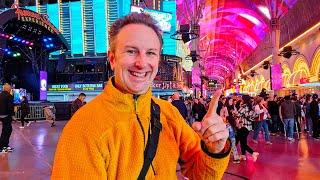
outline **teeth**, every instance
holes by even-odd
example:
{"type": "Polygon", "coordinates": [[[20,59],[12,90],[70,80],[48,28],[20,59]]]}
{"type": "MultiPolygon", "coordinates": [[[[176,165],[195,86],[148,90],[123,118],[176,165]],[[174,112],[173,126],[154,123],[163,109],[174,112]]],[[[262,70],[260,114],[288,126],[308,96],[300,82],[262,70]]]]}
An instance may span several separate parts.
{"type": "Polygon", "coordinates": [[[131,72],[132,75],[139,77],[145,77],[146,73],[145,73],[131,72]]]}

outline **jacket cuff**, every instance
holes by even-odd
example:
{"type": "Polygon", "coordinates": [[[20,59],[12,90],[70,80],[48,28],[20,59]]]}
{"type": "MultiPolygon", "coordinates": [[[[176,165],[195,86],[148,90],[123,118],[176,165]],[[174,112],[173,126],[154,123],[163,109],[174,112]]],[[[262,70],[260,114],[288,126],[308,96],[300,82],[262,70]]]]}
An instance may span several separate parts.
{"type": "Polygon", "coordinates": [[[201,149],[209,156],[213,158],[219,159],[224,158],[228,156],[231,150],[231,141],[228,137],[228,141],[227,139],[224,149],[219,153],[213,153],[209,152],[209,149],[208,151],[206,144],[205,146],[205,142],[201,140],[201,149]]]}

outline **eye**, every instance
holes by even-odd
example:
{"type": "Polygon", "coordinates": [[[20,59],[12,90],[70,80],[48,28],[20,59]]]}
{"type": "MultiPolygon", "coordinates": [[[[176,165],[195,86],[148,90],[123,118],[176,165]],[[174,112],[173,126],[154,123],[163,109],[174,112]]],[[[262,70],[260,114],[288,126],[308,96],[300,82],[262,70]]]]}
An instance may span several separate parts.
{"type": "Polygon", "coordinates": [[[146,53],[148,54],[146,55],[151,56],[152,55],[153,56],[157,55],[157,53],[150,51],[146,53]]]}
{"type": "Polygon", "coordinates": [[[134,55],[136,52],[136,50],[131,49],[127,49],[129,50],[126,50],[126,53],[130,55],[134,55]]]}

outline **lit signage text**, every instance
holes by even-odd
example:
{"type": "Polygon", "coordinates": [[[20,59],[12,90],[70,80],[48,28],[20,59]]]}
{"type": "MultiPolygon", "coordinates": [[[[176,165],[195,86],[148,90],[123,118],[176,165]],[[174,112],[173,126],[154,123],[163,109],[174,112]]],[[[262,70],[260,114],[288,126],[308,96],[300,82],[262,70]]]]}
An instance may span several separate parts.
{"type": "Polygon", "coordinates": [[[48,86],[48,91],[102,91],[103,89],[103,83],[97,83],[95,84],[53,84],[48,86]]]}
{"type": "Polygon", "coordinates": [[[175,89],[179,90],[177,89],[182,89],[183,85],[183,82],[175,81],[154,81],[152,87],[154,89],[175,89]]]}
{"type": "Polygon", "coordinates": [[[51,32],[53,33],[60,34],[60,33],[48,20],[44,15],[38,14],[31,11],[18,8],[15,13],[18,15],[18,20],[22,20],[23,21],[36,23],[42,26],[43,26],[51,32]]]}

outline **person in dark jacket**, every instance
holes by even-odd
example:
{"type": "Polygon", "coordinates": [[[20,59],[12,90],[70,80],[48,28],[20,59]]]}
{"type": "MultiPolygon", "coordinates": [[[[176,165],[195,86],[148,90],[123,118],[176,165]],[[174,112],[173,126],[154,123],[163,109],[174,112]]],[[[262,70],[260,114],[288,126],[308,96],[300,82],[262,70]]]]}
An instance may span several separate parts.
{"type": "Polygon", "coordinates": [[[220,112],[225,103],[226,99],[222,94],[219,99],[219,100],[216,112],[219,116],[220,114],[220,112]]]}
{"type": "Polygon", "coordinates": [[[187,108],[185,104],[181,99],[180,101],[180,97],[179,92],[178,94],[177,92],[173,94],[172,97],[172,102],[171,102],[173,106],[175,106],[179,111],[183,118],[186,120],[186,119],[188,115],[187,108]]]}
{"type": "Polygon", "coordinates": [[[298,128],[297,130],[300,134],[301,132],[301,103],[298,99],[297,96],[293,96],[292,98],[292,102],[294,103],[296,111],[294,112],[296,112],[295,115],[295,121],[297,124],[297,128],[298,128]]]}
{"type": "Polygon", "coordinates": [[[296,109],[295,106],[292,101],[291,102],[290,96],[285,96],[284,99],[285,101],[281,103],[279,111],[279,115],[281,120],[285,123],[286,135],[287,136],[289,141],[293,142],[294,140],[293,136],[294,126],[294,117],[296,113],[296,109]]]}
{"type": "Polygon", "coordinates": [[[276,95],[274,96],[270,96],[270,98],[267,105],[268,107],[268,111],[271,117],[272,123],[270,129],[271,133],[278,133],[280,129],[281,125],[281,121],[279,119],[279,106],[277,102],[276,101],[276,95]]]}
{"type": "Polygon", "coordinates": [[[22,101],[21,101],[19,110],[21,111],[21,127],[19,128],[24,128],[24,124],[26,121],[28,127],[30,124],[30,122],[26,119],[25,118],[30,112],[29,108],[29,104],[26,96],[23,96],[22,99],[22,101]]]}
{"type": "Polygon", "coordinates": [[[319,106],[318,102],[317,98],[318,100],[318,96],[317,94],[313,94],[312,97],[312,102],[310,104],[310,115],[312,120],[313,126],[313,138],[318,139],[320,139],[319,134],[320,136],[319,127],[319,116],[320,118],[319,111],[319,106]]]}
{"type": "Polygon", "coordinates": [[[11,91],[11,87],[8,83],[3,86],[3,90],[0,94],[0,119],[2,123],[2,130],[0,140],[0,152],[12,152],[13,150],[14,149],[9,146],[9,141],[12,131],[12,117],[14,116],[14,112],[13,97],[10,93],[11,91]]]}
{"type": "Polygon", "coordinates": [[[87,96],[83,93],[80,93],[77,99],[72,102],[71,107],[71,116],[73,116],[73,114],[85,104],[84,101],[86,97],[87,96]]]}
{"type": "Polygon", "coordinates": [[[192,110],[195,120],[195,121],[199,122],[202,121],[203,117],[205,116],[206,112],[205,106],[201,103],[200,103],[198,99],[195,98],[194,100],[194,104],[193,105],[192,110]]]}

